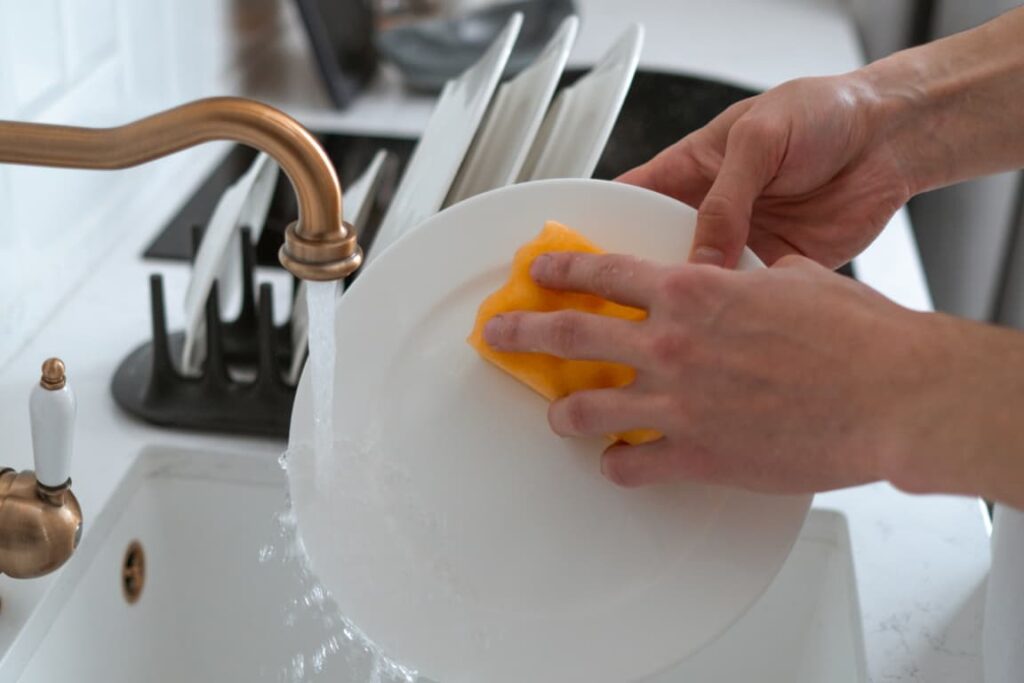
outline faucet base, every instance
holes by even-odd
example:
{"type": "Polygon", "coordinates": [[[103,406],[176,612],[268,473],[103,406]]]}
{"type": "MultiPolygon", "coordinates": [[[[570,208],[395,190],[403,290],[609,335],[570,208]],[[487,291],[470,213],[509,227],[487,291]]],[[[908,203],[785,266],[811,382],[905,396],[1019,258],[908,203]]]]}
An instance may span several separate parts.
{"type": "Polygon", "coordinates": [[[70,487],[70,480],[62,487],[41,487],[32,471],[17,473],[11,469],[0,470],[0,572],[15,578],[33,578],[47,574],[59,568],[70,558],[77,546],[81,536],[82,514],[79,504],[70,487]]]}

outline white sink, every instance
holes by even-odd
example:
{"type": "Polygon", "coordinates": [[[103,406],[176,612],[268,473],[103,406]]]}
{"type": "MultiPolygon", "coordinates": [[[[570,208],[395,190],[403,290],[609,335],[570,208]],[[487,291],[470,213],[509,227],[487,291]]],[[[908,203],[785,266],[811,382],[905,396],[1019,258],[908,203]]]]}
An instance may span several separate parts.
{"type": "MultiPolygon", "coordinates": [[[[281,560],[283,546],[278,518],[285,505],[284,477],[276,462],[254,457],[150,447],[143,452],[104,511],[96,517],[77,551],[0,664],[0,681],[76,681],[112,683],[203,681],[236,682],[293,680],[365,682],[370,678],[369,657],[346,640],[336,617],[329,608],[317,608],[318,596],[296,562],[281,560]],[[146,582],[136,603],[127,603],[122,586],[122,566],[126,548],[137,538],[146,556],[146,582]],[[259,561],[268,545],[276,547],[270,561],[259,561]]],[[[814,509],[791,556],[771,588],[747,614],[715,642],[679,666],[652,679],[650,683],[703,683],[756,680],[760,683],[862,683],[866,681],[863,643],[846,521],[839,513],[814,509]]]]}

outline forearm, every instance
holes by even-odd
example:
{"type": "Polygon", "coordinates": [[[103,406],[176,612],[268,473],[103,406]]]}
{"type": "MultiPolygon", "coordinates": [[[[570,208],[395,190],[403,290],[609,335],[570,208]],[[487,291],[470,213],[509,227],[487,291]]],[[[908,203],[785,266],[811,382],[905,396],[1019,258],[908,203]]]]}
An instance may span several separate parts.
{"type": "Polygon", "coordinates": [[[880,475],[906,491],[926,493],[951,493],[977,495],[1024,509],[1024,333],[937,314],[916,314],[919,318],[917,354],[921,369],[921,381],[892,407],[887,452],[883,454],[880,475]]]}
{"type": "Polygon", "coordinates": [[[866,79],[875,95],[878,129],[888,138],[914,194],[981,175],[1024,167],[1024,8],[1019,8],[975,29],[895,54],[856,72],[866,79]]]}

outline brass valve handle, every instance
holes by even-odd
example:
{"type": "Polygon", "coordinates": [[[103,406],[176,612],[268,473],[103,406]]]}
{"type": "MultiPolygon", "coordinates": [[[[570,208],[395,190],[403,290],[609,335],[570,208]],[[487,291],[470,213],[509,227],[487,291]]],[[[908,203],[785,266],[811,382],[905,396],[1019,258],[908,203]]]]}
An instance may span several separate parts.
{"type": "Polygon", "coordinates": [[[31,578],[49,573],[60,567],[71,557],[81,537],[82,515],[78,502],[72,491],[69,474],[76,406],[74,395],[66,379],[64,363],[60,359],[50,358],[43,364],[41,380],[31,389],[30,410],[36,471],[17,472],[9,468],[0,469],[0,572],[16,578],[31,578]]]}

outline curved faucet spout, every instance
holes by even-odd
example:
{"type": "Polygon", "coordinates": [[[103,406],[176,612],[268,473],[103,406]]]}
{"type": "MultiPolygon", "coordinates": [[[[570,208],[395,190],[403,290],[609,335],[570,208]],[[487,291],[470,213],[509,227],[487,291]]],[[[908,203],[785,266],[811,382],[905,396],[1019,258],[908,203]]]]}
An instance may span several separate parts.
{"type": "Polygon", "coordinates": [[[288,227],[279,257],[283,265],[300,278],[311,280],[332,280],[344,278],[359,267],[362,257],[353,228],[343,221],[341,188],[332,164],[315,138],[293,118],[266,104],[241,98],[220,97],[195,101],[122,126],[101,129],[17,122],[0,121],[0,162],[56,167],[94,169],[118,169],[139,165],[202,143],[218,140],[231,140],[257,148],[275,159],[289,179],[298,199],[299,219],[288,227]]]}

